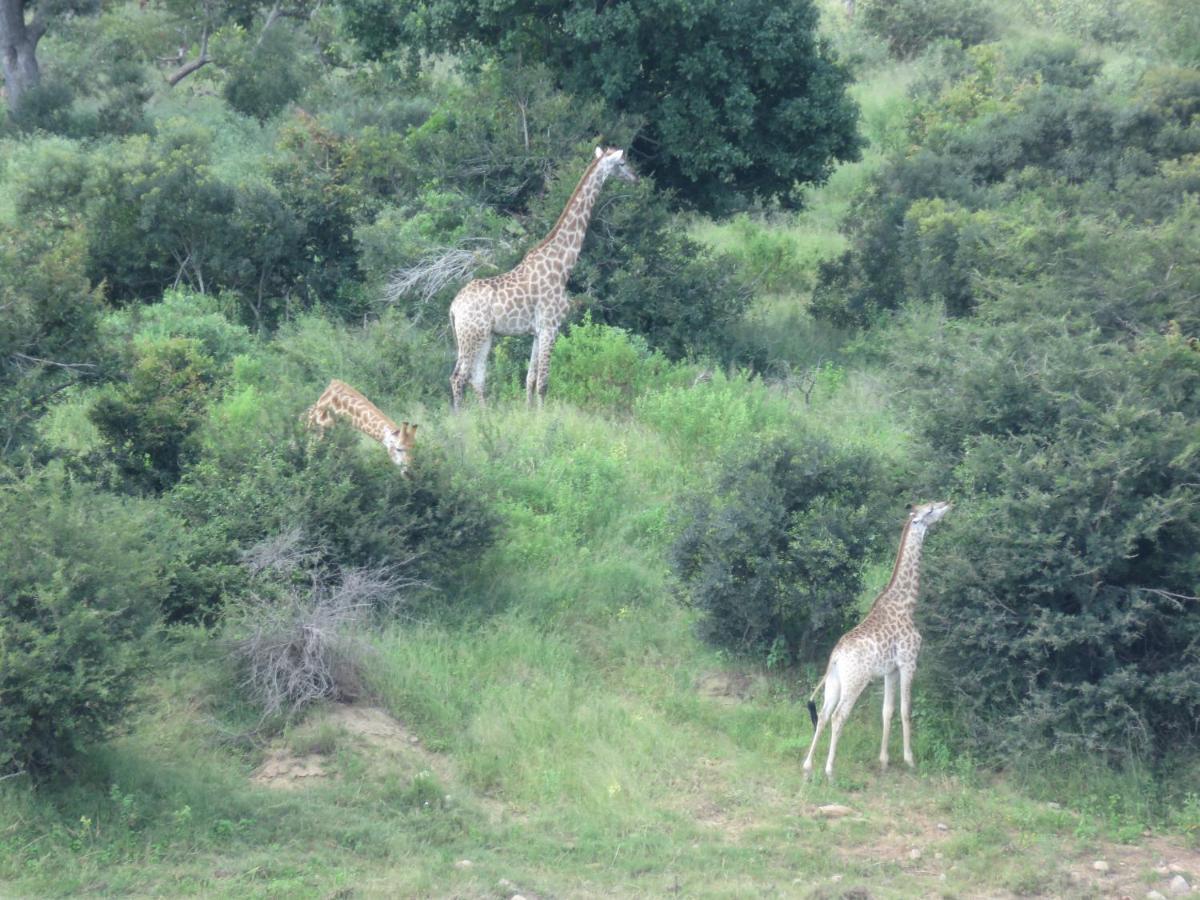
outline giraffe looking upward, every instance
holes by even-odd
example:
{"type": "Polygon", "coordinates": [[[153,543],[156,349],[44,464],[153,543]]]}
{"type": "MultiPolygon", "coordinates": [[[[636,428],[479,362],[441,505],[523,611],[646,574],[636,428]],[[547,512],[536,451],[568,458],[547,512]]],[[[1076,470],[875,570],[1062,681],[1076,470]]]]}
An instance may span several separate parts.
{"type": "Polygon", "coordinates": [[[922,640],[913,619],[918,590],[922,546],[928,528],[941,519],[952,506],[946,502],[935,502],[911,508],[903,532],[891,581],[879,595],[865,618],[839,640],[832,651],[825,675],[813,691],[813,697],[824,682],[825,689],[823,705],[819,717],[811,696],[808,707],[816,729],[803,768],[806,776],[811,774],[817,742],[827,721],[832,720],[829,750],[825,770],[827,777],[831,776],[838,738],[861,692],[874,677],[884,677],[883,730],[880,764],[885,769],[888,764],[888,744],[898,675],[905,762],[911,767],[914,763],[910,742],[911,722],[911,687],[922,640]]]}
{"type": "Polygon", "coordinates": [[[461,289],[449,307],[458,350],[451,382],[453,408],[458,409],[468,378],[479,400],[483,403],[487,358],[494,335],[533,334],[534,339],[526,382],[528,404],[536,392],[540,406],[547,391],[551,351],[559,329],[569,310],[566,285],[584,240],[594,204],[605,180],[613,174],[627,181],[637,180],[620,149],[598,149],[552,230],[514,269],[503,275],[473,280],[461,289]]]}
{"type": "Polygon", "coordinates": [[[351,386],[334,378],[307,413],[307,423],[316,429],[319,438],[338,416],[345,418],[354,428],[378,441],[384,446],[393,462],[404,470],[407,466],[408,455],[414,444],[417,425],[410,425],[406,420],[399,427],[360,392],[351,386]]]}

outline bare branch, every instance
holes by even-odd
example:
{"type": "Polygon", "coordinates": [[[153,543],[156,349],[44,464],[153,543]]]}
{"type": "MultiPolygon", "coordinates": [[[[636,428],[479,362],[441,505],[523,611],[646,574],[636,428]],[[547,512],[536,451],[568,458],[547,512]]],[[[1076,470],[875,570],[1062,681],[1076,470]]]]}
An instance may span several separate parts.
{"type": "Polygon", "coordinates": [[[214,60],[208,54],[208,41],[209,37],[208,26],[206,22],[202,35],[199,56],[183,65],[167,78],[169,86],[174,88],[180,81],[214,60]]]}
{"type": "Polygon", "coordinates": [[[495,268],[495,258],[499,250],[512,250],[510,243],[489,239],[477,239],[457,246],[435,248],[411,266],[395,270],[384,289],[383,300],[392,305],[411,294],[415,295],[419,306],[426,306],[446,287],[475,274],[479,269],[487,267],[495,268]]]}
{"type": "Polygon", "coordinates": [[[53,366],[70,370],[89,369],[96,369],[97,365],[89,363],[68,363],[36,357],[18,352],[13,352],[13,358],[26,362],[36,364],[53,366]]]}

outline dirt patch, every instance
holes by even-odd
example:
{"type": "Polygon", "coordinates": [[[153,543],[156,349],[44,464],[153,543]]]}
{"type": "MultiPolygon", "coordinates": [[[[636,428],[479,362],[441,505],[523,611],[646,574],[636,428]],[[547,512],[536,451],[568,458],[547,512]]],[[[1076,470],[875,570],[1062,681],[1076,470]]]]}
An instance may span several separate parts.
{"type": "Polygon", "coordinates": [[[274,789],[291,790],[312,785],[336,776],[329,766],[332,748],[349,747],[366,756],[371,764],[386,765],[390,772],[400,771],[411,775],[421,771],[431,771],[444,781],[450,779],[449,767],[441,756],[422,747],[418,737],[384,710],[379,707],[337,704],[313,713],[292,737],[295,742],[306,744],[306,735],[323,735],[330,748],[323,752],[300,752],[282,743],[271,748],[263,762],[250,777],[253,782],[274,789]]]}
{"type": "Polygon", "coordinates": [[[1144,898],[1148,891],[1155,890],[1167,897],[1171,897],[1170,882],[1177,874],[1186,879],[1192,889],[1190,896],[1200,896],[1200,850],[1181,847],[1162,838],[1153,836],[1144,838],[1136,845],[1104,843],[1088,854],[1069,861],[1066,866],[1073,882],[1094,896],[1118,898],[1123,897],[1144,898]],[[1107,871],[1098,871],[1095,866],[1096,861],[1107,864],[1107,871]]]}
{"type": "Polygon", "coordinates": [[[742,702],[757,694],[765,683],[765,679],[761,675],[739,672],[715,671],[702,674],[696,679],[696,691],[701,696],[721,703],[734,704],[742,702]]]}
{"type": "Polygon", "coordinates": [[[296,789],[329,777],[328,773],[324,765],[324,757],[317,754],[296,755],[288,748],[278,748],[269,752],[267,757],[251,776],[253,782],[275,789],[288,790],[296,789]]]}

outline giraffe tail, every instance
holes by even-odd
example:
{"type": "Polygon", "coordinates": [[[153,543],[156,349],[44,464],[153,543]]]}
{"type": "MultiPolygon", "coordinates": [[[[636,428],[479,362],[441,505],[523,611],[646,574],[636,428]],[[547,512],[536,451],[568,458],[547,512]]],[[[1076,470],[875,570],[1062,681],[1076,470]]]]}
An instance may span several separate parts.
{"type": "Polygon", "coordinates": [[[814,689],[807,703],[807,707],[814,727],[817,725],[818,717],[814,698],[817,692],[825,682],[828,676],[828,673],[820,679],[814,689]]]}

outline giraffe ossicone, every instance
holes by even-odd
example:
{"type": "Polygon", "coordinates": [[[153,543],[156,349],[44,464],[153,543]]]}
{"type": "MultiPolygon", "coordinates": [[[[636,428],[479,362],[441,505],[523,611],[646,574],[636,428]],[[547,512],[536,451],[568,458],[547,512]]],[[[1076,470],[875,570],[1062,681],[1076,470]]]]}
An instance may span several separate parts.
{"type": "Polygon", "coordinates": [[[415,442],[415,434],[419,426],[405,421],[399,426],[382,412],[358,390],[337,379],[333,379],[307,413],[307,424],[322,437],[326,428],[335,423],[336,419],[342,418],[353,427],[382,444],[395,464],[403,470],[407,468],[409,454],[415,442]]]}
{"type": "Polygon", "coordinates": [[[450,305],[450,317],[457,344],[457,360],[450,379],[453,408],[458,409],[468,380],[482,405],[488,354],[495,335],[533,334],[533,346],[526,380],[527,402],[531,404],[536,393],[540,406],[548,389],[551,352],[559,330],[570,309],[565,287],[581,250],[596,199],[605,181],[612,176],[635,182],[636,176],[628,165],[621,149],[599,147],[551,231],[507,274],[472,280],[460,290],[450,305]]]}
{"type": "Polygon", "coordinates": [[[900,697],[904,761],[911,767],[914,763],[911,747],[911,687],[922,640],[913,618],[918,591],[922,547],[928,528],[940,520],[952,506],[949,502],[933,502],[911,508],[902,532],[892,577],[862,622],[841,637],[831,653],[825,674],[815,687],[807,705],[815,727],[813,739],[803,765],[805,776],[811,775],[817,743],[826,724],[831,723],[830,741],[825,773],[831,778],[838,738],[859,696],[873,678],[884,677],[883,728],[880,762],[884,769],[888,764],[888,745],[897,689],[900,697]],[[822,707],[818,715],[813,699],[823,683],[825,690],[822,707]]]}

